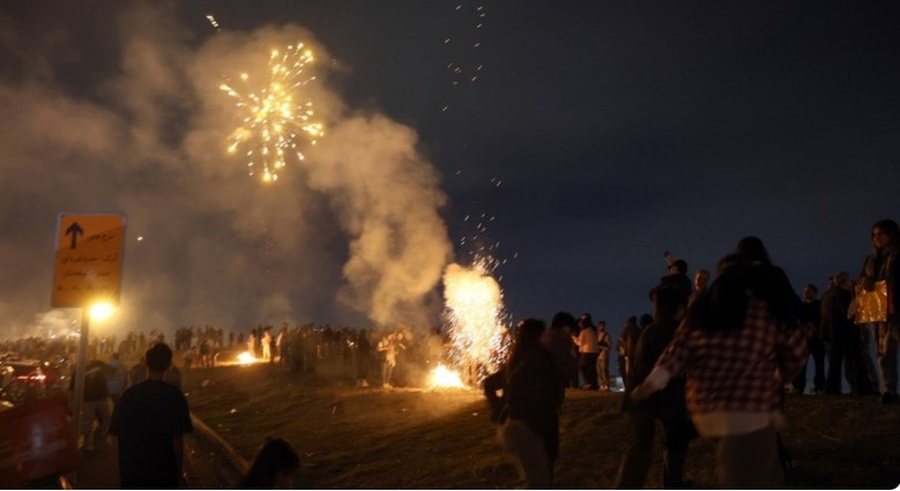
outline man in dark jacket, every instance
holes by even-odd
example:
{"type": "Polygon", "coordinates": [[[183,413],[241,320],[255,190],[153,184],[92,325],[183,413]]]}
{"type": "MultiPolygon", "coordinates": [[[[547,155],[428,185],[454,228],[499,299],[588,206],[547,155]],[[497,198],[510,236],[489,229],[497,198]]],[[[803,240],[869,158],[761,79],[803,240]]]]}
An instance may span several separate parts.
{"type": "Polygon", "coordinates": [[[630,397],[632,390],[643,382],[652,370],[658,358],[670,343],[684,313],[684,295],[680,288],[668,286],[663,284],[652,292],[656,320],[642,330],[638,338],[635,354],[633,377],[629,377],[623,401],[623,405],[631,435],[622,460],[615,486],[619,488],[642,488],[650,466],[655,429],[655,420],[659,420],[665,432],[665,444],[663,486],[667,488],[684,488],[683,469],[689,443],[697,434],[688,414],[685,401],[685,387],[683,377],[674,380],[664,389],[643,402],[633,402],[630,397]]]}

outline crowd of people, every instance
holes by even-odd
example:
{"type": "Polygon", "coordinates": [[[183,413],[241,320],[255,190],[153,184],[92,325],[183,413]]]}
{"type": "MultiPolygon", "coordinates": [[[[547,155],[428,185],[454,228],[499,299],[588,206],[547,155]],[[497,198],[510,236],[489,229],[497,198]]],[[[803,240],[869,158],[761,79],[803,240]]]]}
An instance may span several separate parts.
{"type": "MultiPolygon", "coordinates": [[[[706,270],[697,270],[691,282],[687,263],[668,254],[668,271],[649,292],[652,316],[628,318],[617,343],[625,392],[621,403],[629,433],[615,485],[621,488],[643,487],[650,467],[657,421],[664,431],[663,487],[685,488],[683,469],[690,441],[698,437],[717,440],[716,478],[723,488],[783,488],[791,460],[779,436],[786,425],[785,393],[840,394],[844,377],[853,395],[880,394],[881,404],[897,403],[897,358],[900,305],[895,287],[900,279],[900,228],[894,220],[881,220],[872,226],[872,250],[855,282],[844,270],[832,274],[821,300],[814,284],[806,285],[800,298],[782,269],[773,264],[761,239],[748,236],[718,262],[714,281],[706,270]],[[869,329],[874,329],[878,367],[877,374],[868,354],[869,329]],[[813,388],[807,392],[807,360],[813,358],[813,388]]],[[[504,448],[512,457],[522,478],[529,488],[551,488],[559,446],[559,418],[567,386],[604,390],[608,386],[604,356],[610,349],[603,322],[594,325],[588,313],[578,318],[560,311],[548,326],[540,319],[527,319],[516,324],[514,344],[504,367],[484,380],[483,387],[504,448]]]]}
{"type": "MultiPolygon", "coordinates": [[[[895,290],[900,272],[900,227],[892,220],[881,220],[872,227],[873,252],[865,259],[861,274],[855,280],[844,270],[832,274],[820,299],[816,285],[807,283],[799,296],[782,269],[773,264],[761,239],[748,236],[718,262],[714,277],[701,268],[688,277],[688,263],[667,253],[667,272],[648,292],[652,313],[627,318],[615,346],[623,389],[622,408],[630,436],[624,447],[616,485],[625,488],[643,487],[650,465],[657,421],[664,431],[663,487],[684,487],[683,470],[690,442],[697,437],[718,440],[716,475],[722,487],[783,487],[790,459],[779,437],[785,423],[786,394],[841,394],[844,380],[853,395],[879,394],[882,404],[897,403],[898,298],[895,290]],[[873,331],[878,365],[869,356],[868,343],[873,331]],[[807,361],[812,358],[812,387],[807,389],[807,361]]],[[[119,439],[121,483],[167,488],[180,484],[181,435],[192,429],[175,356],[182,355],[182,369],[209,368],[221,362],[221,354],[245,351],[258,362],[269,363],[292,372],[315,372],[321,360],[337,360],[359,388],[377,384],[386,388],[414,384],[412,372],[444,362],[449,342],[438,328],[417,337],[408,326],[378,331],[307,324],[292,327],[286,322],[279,328],[261,324],[244,333],[210,326],[176,328],[174,354],[158,331],[90,339],[80,426],[80,447],[89,452],[108,432],[119,439]],[[155,447],[138,444],[153,439],[155,447]]],[[[612,343],[604,321],[559,311],[548,326],[541,319],[524,319],[513,328],[514,341],[505,364],[481,382],[504,448],[512,457],[522,478],[529,487],[551,488],[559,447],[559,418],[567,388],[608,391],[614,387],[608,368],[612,343]]],[[[245,484],[273,482],[295,471],[298,461],[286,441],[276,439],[266,444],[245,484]]],[[[73,356],[78,339],[30,337],[0,344],[1,350],[39,359],[73,356]]]]}

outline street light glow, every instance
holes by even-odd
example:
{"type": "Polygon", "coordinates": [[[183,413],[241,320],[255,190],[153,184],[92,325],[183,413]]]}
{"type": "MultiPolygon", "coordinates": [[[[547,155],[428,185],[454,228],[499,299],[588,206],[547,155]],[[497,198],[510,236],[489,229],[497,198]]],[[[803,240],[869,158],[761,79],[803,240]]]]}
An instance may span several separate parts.
{"type": "Polygon", "coordinates": [[[107,319],[113,315],[115,311],[115,307],[111,303],[107,302],[99,302],[92,305],[89,310],[90,317],[91,321],[102,321],[107,319]]]}

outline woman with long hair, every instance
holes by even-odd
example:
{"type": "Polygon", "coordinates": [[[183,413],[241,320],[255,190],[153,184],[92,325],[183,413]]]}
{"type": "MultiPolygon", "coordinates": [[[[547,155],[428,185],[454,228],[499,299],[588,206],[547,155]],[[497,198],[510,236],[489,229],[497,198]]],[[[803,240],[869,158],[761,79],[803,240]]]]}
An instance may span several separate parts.
{"type": "Polygon", "coordinates": [[[783,425],[782,392],[784,380],[791,380],[802,366],[807,354],[807,340],[811,333],[808,325],[798,326],[795,299],[783,271],[773,266],[761,241],[751,237],[741,241],[736,253],[725,257],[719,264],[719,276],[707,291],[692,304],[687,317],[645,381],[633,390],[632,399],[644,399],[666,386],[673,377],[683,373],[686,377],[686,403],[700,436],[719,439],[716,466],[719,486],[727,488],[749,487],[753,488],[784,487],[784,474],[779,458],[777,429],[783,425]]]}
{"type": "Polygon", "coordinates": [[[554,464],[558,455],[559,435],[559,409],[561,401],[557,371],[551,356],[541,342],[545,327],[544,321],[534,319],[528,319],[517,323],[514,344],[504,367],[484,380],[483,384],[484,392],[491,407],[492,419],[501,424],[498,434],[506,452],[513,456],[520,476],[530,488],[548,488],[552,485],[554,464]],[[502,389],[502,396],[497,395],[502,389]]]}
{"type": "Polygon", "coordinates": [[[893,220],[886,219],[876,222],[872,227],[871,234],[874,250],[865,260],[859,283],[864,290],[872,291],[878,282],[884,282],[887,290],[887,310],[885,322],[875,322],[876,353],[882,382],[881,403],[886,404],[897,402],[897,353],[900,340],[900,300],[896,289],[900,276],[900,226],[893,220]]]}

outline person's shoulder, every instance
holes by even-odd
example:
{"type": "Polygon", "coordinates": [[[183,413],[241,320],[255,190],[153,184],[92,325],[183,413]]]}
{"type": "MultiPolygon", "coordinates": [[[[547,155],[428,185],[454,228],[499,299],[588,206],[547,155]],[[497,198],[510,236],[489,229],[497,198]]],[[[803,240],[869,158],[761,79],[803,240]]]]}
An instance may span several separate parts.
{"type": "Polygon", "coordinates": [[[638,338],[640,343],[643,340],[651,340],[659,337],[660,336],[667,336],[671,337],[679,327],[680,322],[673,320],[655,320],[641,330],[638,338]]]}

